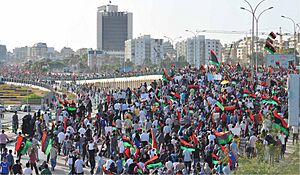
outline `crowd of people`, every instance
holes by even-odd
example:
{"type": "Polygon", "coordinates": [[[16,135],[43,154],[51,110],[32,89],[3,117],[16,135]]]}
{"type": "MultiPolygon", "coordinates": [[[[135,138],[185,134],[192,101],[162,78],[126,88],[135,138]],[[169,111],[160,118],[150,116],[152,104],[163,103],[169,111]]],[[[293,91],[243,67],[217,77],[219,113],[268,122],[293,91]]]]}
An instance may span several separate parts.
{"type": "MultiPolygon", "coordinates": [[[[254,73],[251,67],[241,67],[239,64],[235,65],[223,64],[219,66],[203,66],[196,68],[190,66],[180,69],[172,68],[164,71],[162,79],[155,81],[150,84],[144,83],[135,88],[119,89],[100,88],[93,84],[77,85],[73,83],[68,84],[68,89],[76,94],[76,99],[69,99],[66,95],[57,96],[55,104],[56,110],[51,122],[48,114],[38,112],[29,120],[34,127],[29,133],[19,133],[16,143],[17,158],[14,164],[12,150],[7,151],[6,147],[1,145],[1,165],[3,174],[7,174],[9,170],[15,172],[14,167],[24,156],[29,155],[29,161],[22,173],[33,173],[28,169],[34,170],[37,174],[41,173],[54,174],[58,157],[62,156],[65,160],[65,164],[69,167],[69,174],[83,174],[86,167],[91,174],[198,174],[204,175],[217,174],[231,175],[239,166],[238,161],[239,157],[244,156],[251,158],[258,156],[263,149],[263,161],[268,160],[270,156],[269,145],[273,145],[280,149],[277,159],[282,159],[285,152],[287,139],[291,135],[298,144],[298,127],[294,126],[291,128],[287,125],[288,109],[287,77],[288,73],[298,73],[292,68],[286,69],[280,66],[272,67],[260,67],[258,73],[254,73]],[[47,155],[47,160],[44,164],[42,173],[37,166],[39,155],[38,149],[42,151],[47,155]],[[98,110],[93,116],[93,108],[98,110]],[[10,167],[4,172],[5,166],[10,167]],[[46,117],[49,122],[45,122],[46,117]]],[[[4,143],[4,136],[0,135],[0,144],[4,143]]]]}

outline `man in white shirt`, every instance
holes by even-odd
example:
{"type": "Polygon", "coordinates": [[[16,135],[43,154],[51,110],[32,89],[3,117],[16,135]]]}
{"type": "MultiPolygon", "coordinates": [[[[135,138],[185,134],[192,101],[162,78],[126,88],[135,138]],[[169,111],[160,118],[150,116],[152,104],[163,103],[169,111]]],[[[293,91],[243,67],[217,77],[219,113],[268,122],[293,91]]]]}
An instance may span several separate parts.
{"type": "Polygon", "coordinates": [[[183,153],[183,158],[186,169],[188,174],[189,174],[189,173],[191,169],[192,156],[192,152],[188,150],[184,150],[183,153]]]}
{"type": "Polygon", "coordinates": [[[58,140],[58,145],[59,143],[58,148],[58,153],[60,156],[61,147],[65,138],[65,133],[64,132],[60,132],[60,134],[59,132],[57,136],[58,140]]]}
{"type": "Polygon", "coordinates": [[[79,135],[84,135],[86,131],[87,130],[83,127],[82,127],[77,131],[81,134],[79,135]]]}
{"type": "Polygon", "coordinates": [[[254,135],[252,135],[249,140],[250,146],[250,156],[254,157],[255,156],[254,153],[256,145],[257,137],[254,135]]]}
{"type": "Polygon", "coordinates": [[[145,145],[147,145],[149,140],[149,134],[144,131],[143,132],[140,136],[141,142],[145,145]]]}
{"type": "Polygon", "coordinates": [[[83,160],[80,158],[75,161],[75,166],[76,174],[83,174],[84,172],[83,168],[84,164],[83,160]]]}
{"type": "Polygon", "coordinates": [[[215,142],[216,137],[213,133],[212,135],[212,131],[208,137],[209,143],[213,142],[214,144],[215,142]]]}
{"type": "Polygon", "coordinates": [[[32,175],[32,168],[31,170],[30,165],[28,161],[26,164],[26,166],[23,170],[23,174],[26,175],[32,175]]]}

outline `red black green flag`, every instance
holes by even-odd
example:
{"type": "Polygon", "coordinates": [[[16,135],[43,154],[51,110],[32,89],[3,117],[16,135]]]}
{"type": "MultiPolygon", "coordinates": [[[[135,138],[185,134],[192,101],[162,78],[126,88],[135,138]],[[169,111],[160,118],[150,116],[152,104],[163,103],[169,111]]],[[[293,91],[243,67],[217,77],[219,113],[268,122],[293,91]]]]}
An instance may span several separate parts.
{"type": "Polygon", "coordinates": [[[276,128],[282,131],[287,135],[289,134],[288,125],[284,119],[275,111],[273,111],[274,121],[274,122],[272,127],[275,128],[276,128]]]}
{"type": "Polygon", "coordinates": [[[195,145],[188,142],[182,139],[180,139],[181,146],[179,147],[183,150],[195,151],[195,145]]]}
{"type": "Polygon", "coordinates": [[[147,161],[145,162],[145,166],[149,169],[155,168],[158,167],[163,166],[163,165],[158,156],[156,155],[154,156],[147,161]]]}
{"type": "Polygon", "coordinates": [[[232,134],[229,132],[215,132],[214,134],[216,135],[218,143],[221,144],[225,144],[229,143],[232,139],[233,138],[233,134],[232,134]]]}
{"type": "Polygon", "coordinates": [[[210,63],[219,67],[220,67],[220,65],[218,61],[217,57],[213,50],[210,50],[210,56],[211,54],[210,63]]]}

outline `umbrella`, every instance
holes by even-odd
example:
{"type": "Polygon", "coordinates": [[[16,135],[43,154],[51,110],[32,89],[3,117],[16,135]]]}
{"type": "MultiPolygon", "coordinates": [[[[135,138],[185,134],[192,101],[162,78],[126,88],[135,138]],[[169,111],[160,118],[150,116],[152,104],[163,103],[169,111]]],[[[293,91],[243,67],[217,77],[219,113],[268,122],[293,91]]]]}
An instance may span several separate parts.
{"type": "Polygon", "coordinates": [[[228,80],[224,80],[220,83],[223,85],[228,84],[230,82],[228,80]]]}

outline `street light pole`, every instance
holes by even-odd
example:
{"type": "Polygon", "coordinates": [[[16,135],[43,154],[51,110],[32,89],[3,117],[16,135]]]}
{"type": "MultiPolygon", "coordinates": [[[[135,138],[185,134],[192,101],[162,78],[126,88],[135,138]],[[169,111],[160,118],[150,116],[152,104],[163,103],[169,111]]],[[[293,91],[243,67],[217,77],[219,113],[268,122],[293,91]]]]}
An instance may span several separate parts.
{"type": "MultiPolygon", "coordinates": [[[[172,46],[175,48],[174,42],[175,44],[175,40],[183,38],[181,37],[183,36],[176,37],[172,39],[171,37],[165,36],[163,37],[167,38],[170,42],[171,41],[172,46]]],[[[177,52],[176,50],[176,61],[178,61],[178,57],[177,52]]],[[[174,50],[175,50],[175,49],[174,48],[174,50]]]]}
{"type": "Polygon", "coordinates": [[[194,32],[189,30],[184,30],[187,32],[189,32],[193,34],[194,36],[194,63],[196,67],[196,39],[199,32],[198,31],[194,32]]]}
{"type": "Polygon", "coordinates": [[[255,58],[256,72],[257,74],[258,60],[257,62],[258,57],[257,53],[258,49],[258,21],[260,17],[264,12],[273,8],[274,7],[268,7],[270,8],[266,9],[259,14],[257,18],[255,15],[256,11],[259,6],[262,2],[266,1],[267,0],[263,0],[258,3],[254,9],[253,8],[251,4],[246,0],[244,0],[249,6],[251,10],[249,10],[243,7],[240,8],[243,10],[245,10],[251,13],[252,15],[252,37],[251,41],[252,39],[251,46],[251,55],[250,59],[252,60],[252,65],[254,61],[255,60],[251,59],[253,57],[254,49],[254,21],[256,21],[256,51],[255,58]]]}
{"type": "Polygon", "coordinates": [[[296,24],[294,20],[292,18],[284,16],[280,16],[283,18],[285,18],[293,22],[294,28],[294,53],[295,63],[297,59],[296,52],[297,43],[296,28],[296,24]]]}

